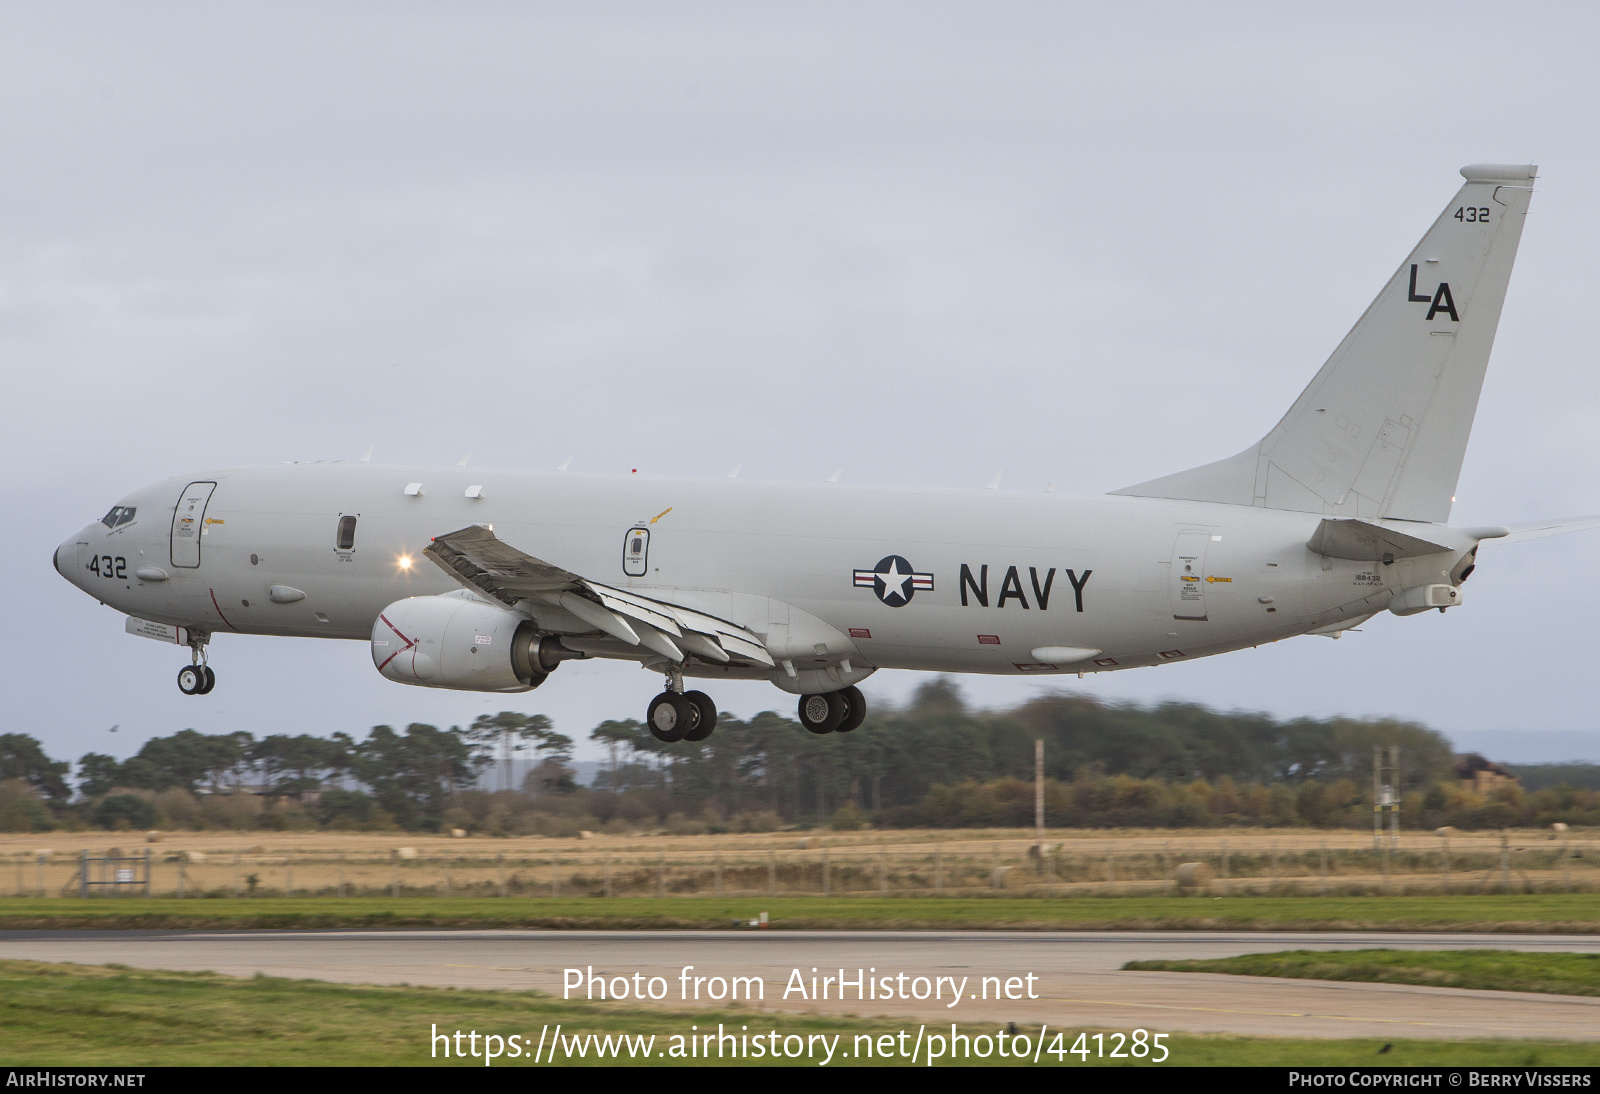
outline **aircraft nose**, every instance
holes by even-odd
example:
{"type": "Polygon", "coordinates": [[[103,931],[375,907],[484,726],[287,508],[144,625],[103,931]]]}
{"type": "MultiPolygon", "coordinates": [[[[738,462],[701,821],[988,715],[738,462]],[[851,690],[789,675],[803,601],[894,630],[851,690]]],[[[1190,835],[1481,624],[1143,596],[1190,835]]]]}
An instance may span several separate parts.
{"type": "Polygon", "coordinates": [[[80,534],[63,541],[52,554],[52,565],[59,575],[75,585],[80,584],[76,579],[76,563],[79,558],[80,543],[87,537],[80,534]]]}

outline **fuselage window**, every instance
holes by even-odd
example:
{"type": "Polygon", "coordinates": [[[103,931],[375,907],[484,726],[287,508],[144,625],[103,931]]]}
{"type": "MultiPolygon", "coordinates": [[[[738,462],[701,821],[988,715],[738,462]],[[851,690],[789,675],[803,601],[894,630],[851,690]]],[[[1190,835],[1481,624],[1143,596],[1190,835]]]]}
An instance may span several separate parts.
{"type": "Polygon", "coordinates": [[[109,528],[114,528],[132,521],[136,512],[135,507],[124,507],[118,506],[111,509],[101,521],[109,528]]]}
{"type": "Polygon", "coordinates": [[[337,549],[341,551],[348,551],[353,550],[357,520],[355,516],[346,515],[340,518],[336,542],[337,549]]]}

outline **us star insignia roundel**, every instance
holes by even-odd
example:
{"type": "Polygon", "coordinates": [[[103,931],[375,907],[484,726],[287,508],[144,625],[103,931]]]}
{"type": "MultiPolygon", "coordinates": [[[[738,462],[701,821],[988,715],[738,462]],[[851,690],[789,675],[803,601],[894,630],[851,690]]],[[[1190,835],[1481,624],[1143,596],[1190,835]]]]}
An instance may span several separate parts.
{"type": "Polygon", "coordinates": [[[912,565],[903,556],[891,555],[881,559],[873,569],[858,569],[854,571],[854,587],[872,587],[879,600],[890,607],[900,607],[908,604],[917,590],[933,591],[934,587],[934,574],[914,572],[912,565]]]}

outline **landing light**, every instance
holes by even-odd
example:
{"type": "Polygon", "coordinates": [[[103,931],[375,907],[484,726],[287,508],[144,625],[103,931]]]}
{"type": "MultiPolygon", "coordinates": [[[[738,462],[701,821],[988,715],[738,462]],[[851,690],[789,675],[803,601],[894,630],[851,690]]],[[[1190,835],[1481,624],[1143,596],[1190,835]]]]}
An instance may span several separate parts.
{"type": "Polygon", "coordinates": [[[412,558],[408,555],[401,555],[398,561],[399,567],[403,570],[409,569],[412,564],[412,558]]]}

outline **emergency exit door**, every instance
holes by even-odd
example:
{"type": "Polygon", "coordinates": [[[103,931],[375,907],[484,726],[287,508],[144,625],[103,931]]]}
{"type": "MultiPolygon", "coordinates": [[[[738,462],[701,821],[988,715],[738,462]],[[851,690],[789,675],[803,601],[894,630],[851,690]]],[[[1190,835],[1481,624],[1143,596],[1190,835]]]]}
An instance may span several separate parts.
{"type": "Polygon", "coordinates": [[[217,483],[213,482],[194,482],[186,488],[175,510],[170,535],[170,557],[173,567],[198,568],[201,562],[201,544],[204,528],[205,511],[217,483]]]}
{"type": "Polygon", "coordinates": [[[636,527],[629,530],[625,538],[624,548],[623,567],[625,575],[633,577],[647,576],[648,570],[648,556],[650,529],[643,527],[636,527]]]}
{"type": "Polygon", "coordinates": [[[1171,602],[1174,619],[1206,620],[1204,568],[1206,550],[1211,540],[1210,532],[1183,532],[1178,536],[1171,565],[1171,602]]]}

